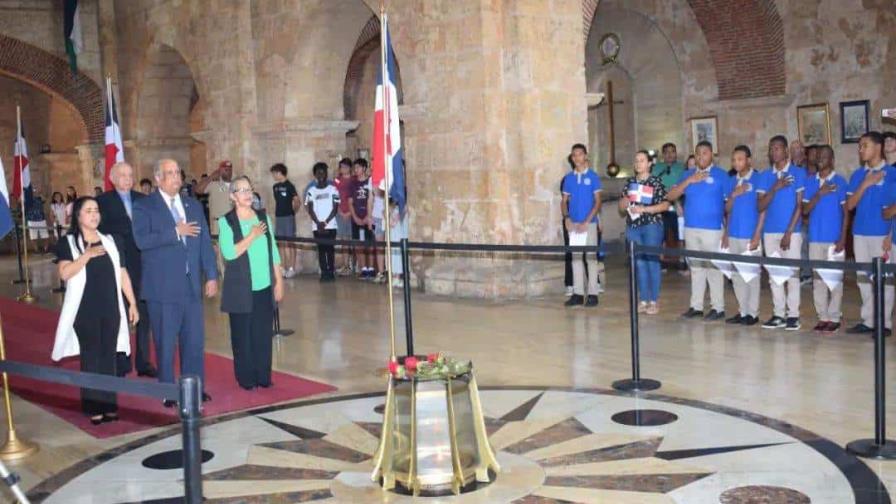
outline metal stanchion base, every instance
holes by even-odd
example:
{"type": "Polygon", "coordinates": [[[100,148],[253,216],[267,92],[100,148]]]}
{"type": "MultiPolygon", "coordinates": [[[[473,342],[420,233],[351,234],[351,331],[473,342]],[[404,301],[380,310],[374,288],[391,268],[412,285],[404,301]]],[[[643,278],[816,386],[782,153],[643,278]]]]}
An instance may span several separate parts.
{"type": "Polygon", "coordinates": [[[661,388],[661,382],[656,380],[648,379],[641,379],[637,380],[629,379],[622,379],[624,380],[619,380],[612,383],[612,388],[621,391],[635,391],[635,392],[655,390],[661,388]]]}
{"type": "Polygon", "coordinates": [[[885,440],[884,444],[877,444],[876,439],[862,439],[850,442],[846,446],[847,452],[860,457],[867,458],[871,458],[885,460],[892,460],[896,459],[896,441],[889,440],[885,440]]]}
{"type": "Polygon", "coordinates": [[[274,332],[274,337],[286,337],[294,334],[295,332],[294,330],[288,329],[280,329],[280,330],[274,332]]]}
{"type": "Polygon", "coordinates": [[[38,300],[38,298],[30,293],[31,292],[26,292],[17,298],[18,301],[21,302],[28,304],[32,304],[38,300]]]}
{"type": "Polygon", "coordinates": [[[0,459],[5,460],[18,460],[29,456],[35,453],[39,450],[39,446],[35,443],[30,442],[17,437],[14,431],[8,436],[7,442],[0,449],[0,459]]]}

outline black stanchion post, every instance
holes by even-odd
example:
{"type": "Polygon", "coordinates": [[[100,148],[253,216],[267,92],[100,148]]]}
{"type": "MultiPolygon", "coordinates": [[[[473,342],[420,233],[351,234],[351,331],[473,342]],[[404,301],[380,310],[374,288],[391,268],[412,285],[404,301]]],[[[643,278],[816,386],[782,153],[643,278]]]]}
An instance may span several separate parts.
{"type": "MultiPolygon", "coordinates": [[[[59,283],[59,287],[52,289],[52,293],[65,293],[66,289],[65,283],[60,276],[59,283]]],[[[57,239],[62,239],[62,225],[56,224],[57,239]]]]}
{"type": "Polygon", "coordinates": [[[202,458],[199,429],[200,419],[201,391],[201,380],[198,376],[189,375],[181,378],[180,383],[180,411],[182,426],[182,445],[185,495],[185,502],[189,504],[199,504],[203,501],[201,468],[202,458]]]}
{"type": "Polygon", "coordinates": [[[281,326],[280,319],[279,304],[274,309],[274,337],[284,337],[292,335],[295,331],[291,329],[283,329],[281,326]]]}
{"type": "Polygon", "coordinates": [[[25,283],[25,279],[22,258],[22,243],[21,228],[17,223],[15,226],[14,224],[15,232],[15,243],[17,260],[18,272],[18,279],[14,279],[11,284],[21,284],[25,283]]]}
{"type": "Polygon", "coordinates": [[[886,439],[885,384],[885,346],[884,337],[885,315],[885,278],[883,268],[883,258],[875,257],[872,262],[874,281],[874,306],[875,328],[874,332],[875,404],[875,430],[873,439],[862,439],[850,442],[846,447],[847,451],[857,456],[880,459],[896,459],[896,443],[886,439]]]}
{"type": "Polygon", "coordinates": [[[409,248],[407,238],[402,238],[400,242],[403,279],[404,311],[406,338],[406,347],[408,356],[414,355],[413,331],[412,320],[411,293],[409,259],[409,248]]]}
{"type": "Polygon", "coordinates": [[[661,385],[660,381],[649,379],[642,379],[640,375],[639,342],[639,330],[637,306],[638,302],[636,244],[633,240],[629,245],[629,287],[631,340],[632,378],[615,381],[612,385],[613,389],[624,391],[648,391],[658,389],[661,385]]]}

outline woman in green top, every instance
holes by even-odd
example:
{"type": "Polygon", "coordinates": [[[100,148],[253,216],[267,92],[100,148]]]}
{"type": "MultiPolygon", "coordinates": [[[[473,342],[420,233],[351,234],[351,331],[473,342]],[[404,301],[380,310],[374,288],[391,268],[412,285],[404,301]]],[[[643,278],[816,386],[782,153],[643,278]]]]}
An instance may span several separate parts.
{"type": "Polygon", "coordinates": [[[233,210],[218,219],[219,243],[221,254],[226,263],[221,300],[221,310],[230,314],[231,339],[236,380],[242,388],[249,390],[259,387],[267,388],[272,385],[271,376],[274,303],[283,300],[283,286],[280,258],[275,241],[270,232],[271,222],[263,210],[253,210],[253,189],[250,181],[245,175],[232,180],[230,197],[234,204],[233,210]]]}

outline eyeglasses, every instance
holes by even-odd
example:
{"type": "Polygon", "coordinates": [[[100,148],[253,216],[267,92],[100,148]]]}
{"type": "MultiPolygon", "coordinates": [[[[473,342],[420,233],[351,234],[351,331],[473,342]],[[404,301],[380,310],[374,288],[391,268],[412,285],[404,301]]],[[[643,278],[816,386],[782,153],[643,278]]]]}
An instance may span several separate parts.
{"type": "Polygon", "coordinates": [[[243,194],[252,193],[254,189],[250,188],[237,188],[232,191],[233,193],[238,194],[243,194]]]}

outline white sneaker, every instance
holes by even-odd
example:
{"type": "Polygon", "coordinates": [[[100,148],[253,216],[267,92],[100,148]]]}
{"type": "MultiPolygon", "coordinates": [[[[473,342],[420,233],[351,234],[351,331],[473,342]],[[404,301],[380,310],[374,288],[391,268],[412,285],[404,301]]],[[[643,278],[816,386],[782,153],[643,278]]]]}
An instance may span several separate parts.
{"type": "Polygon", "coordinates": [[[394,278],[392,284],[393,288],[403,288],[404,284],[403,279],[399,278],[394,278]]]}
{"type": "Polygon", "coordinates": [[[565,293],[566,297],[570,297],[574,294],[574,290],[572,286],[568,286],[567,288],[566,286],[566,291],[565,293]]]}
{"type": "Polygon", "coordinates": [[[289,268],[284,272],[283,276],[288,279],[294,277],[296,273],[295,272],[294,268],[289,268]]]}

